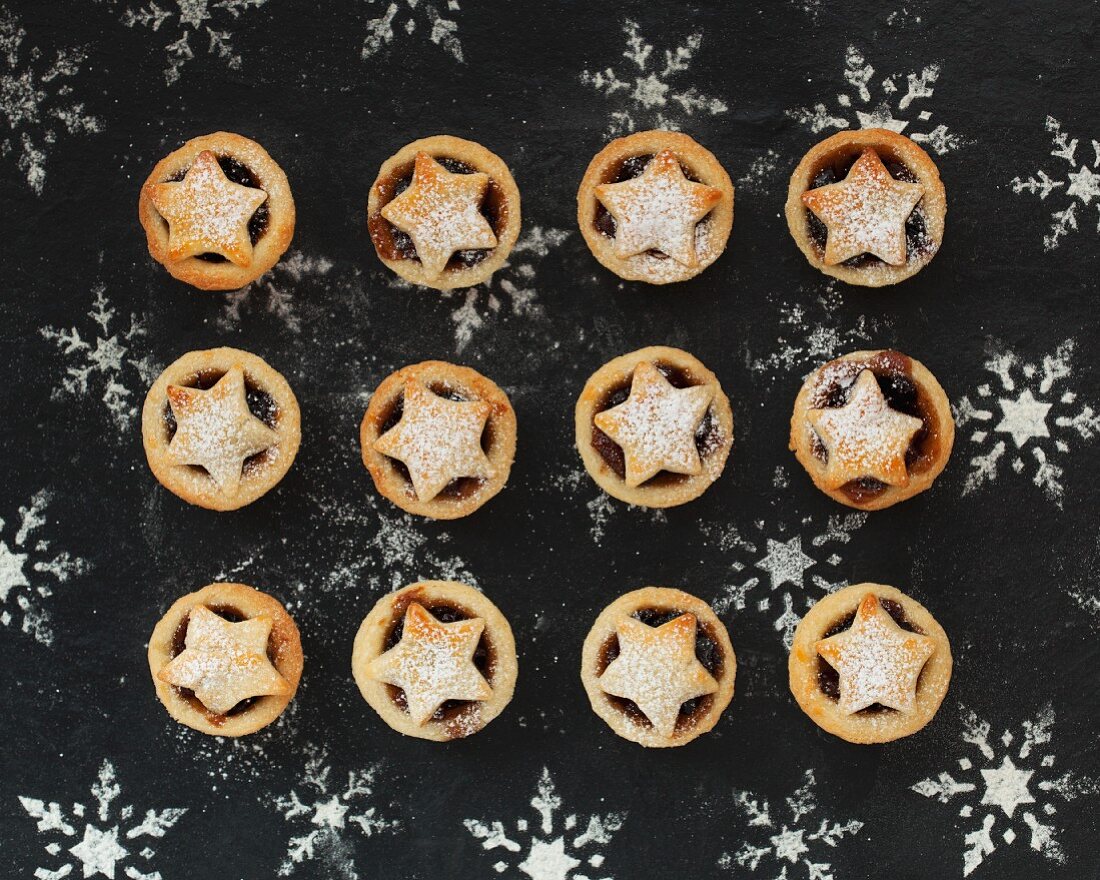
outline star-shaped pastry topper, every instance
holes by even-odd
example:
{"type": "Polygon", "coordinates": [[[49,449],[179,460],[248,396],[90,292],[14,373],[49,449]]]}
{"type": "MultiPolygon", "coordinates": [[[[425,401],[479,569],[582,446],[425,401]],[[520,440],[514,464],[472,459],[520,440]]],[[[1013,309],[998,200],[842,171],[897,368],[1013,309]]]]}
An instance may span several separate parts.
{"type": "Polygon", "coordinates": [[[694,614],[684,613],[658,627],[652,627],[633,617],[624,615],[616,626],[620,652],[599,678],[601,688],[605,693],[633,701],[660,735],[668,737],[674,733],[681,706],[687,701],[718,691],[718,683],[699,661],[695,652],[697,620],[694,614]]]}
{"type": "Polygon", "coordinates": [[[825,265],[836,265],[861,254],[869,253],[894,266],[905,265],[907,258],[905,223],[924,193],[922,185],[894,179],[875,150],[868,148],[862,154],[842,181],[802,193],[802,203],[824,223],[828,230],[824,259],[825,265]]]}
{"type": "Polygon", "coordinates": [[[248,224],[254,213],[267,198],[266,191],[236,183],[226,178],[213,151],[205,150],[200,152],[182,180],[147,185],[147,191],[155,207],[169,224],[168,259],[177,261],[207,253],[219,254],[238,266],[246,268],[252,264],[253,249],[248,230],[248,224]]]}
{"type": "Polygon", "coordinates": [[[847,403],[839,408],[809,409],[808,420],[827,450],[828,457],[822,481],[830,489],[836,489],[853,480],[870,477],[888,485],[905,487],[909,481],[906,454],[913,437],[924,426],[921,419],[896,411],[889,406],[872,371],[863,369],[852,386],[847,403]]]}
{"type": "Polygon", "coordinates": [[[651,250],[657,250],[689,268],[697,268],[696,225],[721,201],[721,190],[686,179],[675,152],[663,149],[651,159],[640,176],[617,183],[603,184],[595,188],[596,196],[616,221],[614,244],[616,255],[623,259],[651,250]]]}
{"type": "Polygon", "coordinates": [[[225,495],[234,496],[240,484],[244,463],[247,459],[276,445],[278,441],[277,433],[249,411],[242,366],[234,365],[209,389],[170,385],[167,390],[169,404],[176,423],[176,430],[168,446],[168,453],[177,465],[202,466],[225,495]]]}
{"type": "Polygon", "coordinates": [[[410,718],[418,725],[426,724],[447,700],[484,701],[492,697],[492,689],[472,660],[484,628],[484,619],[478,618],[442,623],[418,603],[414,602],[407,607],[400,642],[368,664],[368,673],[373,679],[402,689],[410,718]]]}
{"type": "Polygon", "coordinates": [[[489,176],[484,173],[451,173],[425,152],[416,154],[412,182],[406,190],[382,208],[381,214],[393,226],[409,235],[416,249],[417,257],[433,278],[439,278],[452,255],[458,250],[494,248],[497,244],[496,235],[480,209],[489,183],[489,176]]]}
{"type": "Polygon", "coordinates": [[[642,362],[636,367],[632,379],[630,395],[623,403],[597,414],[594,418],[595,425],[623,449],[625,464],[625,483],[631,487],[637,487],[661,471],[691,475],[701,473],[702,464],[695,441],[695,432],[701,423],[714,396],[713,388],[706,385],[675,388],[652,362],[642,362]]]}
{"type": "Polygon", "coordinates": [[[914,711],[918,676],[936,649],[932,638],[902,629],[882,607],[873,593],[868,593],[859,604],[854,621],[849,629],[816,643],[816,650],[839,674],[839,710],[847,715],[876,704],[905,713],[914,711]]]}
{"type": "Polygon", "coordinates": [[[494,469],[480,443],[486,422],[492,411],[492,405],[484,400],[456,401],[440,396],[412,378],[405,382],[402,414],[399,422],[375,441],[374,450],[402,462],[407,468],[417,498],[423,503],[432,500],[454,479],[464,477],[488,479],[494,475],[494,469]]]}
{"type": "Polygon", "coordinates": [[[223,715],[243,700],[259,696],[288,694],[293,689],[268,658],[267,648],[273,620],[265,615],[236,622],[226,620],[205,606],[199,605],[190,612],[185,639],[185,649],[160,670],[158,678],[177,687],[190,689],[209,711],[223,715]]]}

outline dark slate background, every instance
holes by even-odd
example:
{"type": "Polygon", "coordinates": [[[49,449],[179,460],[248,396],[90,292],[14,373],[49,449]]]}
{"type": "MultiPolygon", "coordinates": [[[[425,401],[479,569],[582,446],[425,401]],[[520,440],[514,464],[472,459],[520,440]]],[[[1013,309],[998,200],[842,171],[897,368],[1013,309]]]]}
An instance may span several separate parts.
{"type": "MultiPolygon", "coordinates": [[[[807,835],[823,820],[864,822],[858,834],[810,852],[840,878],[962,876],[964,836],[993,813],[995,848],[973,877],[1097,877],[1097,618],[1088,612],[1097,595],[1098,441],[1067,433],[1068,454],[1045,447],[1064,469],[1061,509],[1031,483],[1032,463],[964,496],[973,424],[961,428],[954,458],[932,492],[871,518],[838,548],[837,578],[894,583],[927,604],[948,631],[958,665],[945,706],[924,733],[885,747],[855,747],[824,734],[803,716],[786,691],[786,653],[772,625],[783,589],[753,588],[744,609],[724,613],[739,660],[737,695],[715,732],[682,749],[649,752],[616,737],[589,710],[578,676],[580,645],[595,614],[618,594],[648,583],[680,586],[711,601],[755,573],[767,538],[811,540],[841,508],[813,488],[786,448],[790,407],[808,362],[751,370],[790,336],[805,339],[816,323],[847,334],[865,317],[872,347],[895,346],[930,365],[955,402],[995,377],[982,367],[994,339],[1033,363],[1071,336],[1078,341],[1069,389],[1097,409],[1096,203],[1078,205],[1080,228],[1048,252],[1041,243],[1053,211],[1072,199],[1012,193],[1013,177],[1069,169],[1050,155],[1049,113],[1080,141],[1076,163],[1093,164],[1098,11],[1088,0],[1002,6],[975,2],[538,3],[468,0],[441,16],[456,21],[464,62],[428,40],[430,6],[398,6],[394,42],[361,60],[368,20],[384,15],[387,3],[269,4],[233,15],[212,0],[176,82],[165,83],[165,47],[182,33],[176,6],[157,30],[123,21],[136,2],[6,3],[28,34],[3,71],[45,70],[59,47],[84,47],[87,59],[65,83],[103,131],[73,134],[45,118],[22,118],[0,167],[3,200],[0,443],[4,458],[0,538],[11,544],[21,506],[43,487],[53,494],[37,537],[91,564],[43,599],[57,636],[47,647],[12,626],[0,630],[0,876],[63,868],[87,824],[120,830],[126,865],[171,878],[271,878],[310,817],[286,820],[273,800],[302,787],[307,757],[322,754],[337,796],[349,771],[379,765],[370,796],[354,802],[401,827],[368,836],[352,825],[330,837],[293,877],[488,878],[503,858],[514,877],[532,838],[514,832],[517,817],[544,838],[529,801],[546,766],[563,801],[551,840],[567,814],[628,813],[596,865],[581,864],[569,877],[808,877],[809,867],[765,856],[756,871],[718,863],[746,839],[761,847],[791,818],[783,800],[814,770],[818,810],[800,821],[807,835]],[[792,244],[782,217],[786,175],[818,135],[784,113],[822,101],[835,113],[850,43],[884,76],[942,64],[928,110],[966,143],[938,157],[950,205],[943,252],[916,278],[883,292],[841,288],[827,307],[816,299],[829,288],[792,244]],[[303,409],[303,448],[278,489],[241,512],[218,514],[189,507],[159,487],[146,468],[136,419],[119,431],[102,403],[102,377],[83,395],[58,392],[69,358],[40,329],[96,330],[87,313],[101,284],[124,330],[133,311],[147,322],[126,356],[161,368],[187,350],[232,344],[260,354],[289,378],[303,409]],[[659,56],[700,32],[695,58],[674,83],[725,101],[726,113],[633,106],[639,128],[663,113],[715,152],[737,182],[771,149],[776,167],[739,186],[728,252],[697,280],[663,289],[621,283],[592,260],[573,221],[576,183],[628,94],[603,95],[581,81],[582,69],[631,71],[621,25],[631,18],[659,56]],[[545,256],[527,255],[543,316],[512,315],[505,293],[498,313],[478,294],[485,323],[457,356],[453,315],[464,297],[398,287],[376,258],[365,231],[364,200],[379,163],[407,141],[441,131],[478,139],[509,161],[524,197],[524,226],[574,230],[545,256]],[[226,299],[182,286],[149,259],[135,211],[139,186],[156,160],[191,136],[225,128],[258,139],[287,170],[299,211],[293,249],[334,263],[327,275],[272,276],[294,300],[300,331],[265,311],[262,291],[253,291],[235,322],[222,321],[226,299]],[[520,651],[520,685],[508,711],[477,737],[442,747],[393,734],[359,698],[348,668],[357,623],[386,588],[457,569],[472,576],[512,621],[520,651]],[[734,406],[737,440],[724,476],[702,499],[658,517],[614,504],[598,542],[588,506],[600,498],[573,449],[572,405],[586,377],[608,358],[654,342],[685,346],[719,374],[734,406]],[[371,389],[395,367],[436,356],[474,365],[508,389],[519,416],[519,449],[508,489],[473,517],[453,523],[407,522],[377,496],[359,459],[357,426],[371,389]],[[285,722],[235,745],[182,730],[155,700],[144,656],[147,635],[170,601],[219,577],[240,578],[285,600],[300,624],[307,656],[304,684],[285,722]],[[1049,705],[1057,718],[1029,789],[1040,799],[1012,816],[980,802],[982,754],[964,739],[964,706],[992,723],[994,746],[1049,705]],[[56,129],[40,196],[16,166],[20,134],[56,129]],[[16,796],[58,802],[77,833],[39,832],[16,796]],[[501,820],[524,852],[484,851],[461,820],[501,820]],[[189,808],[163,838],[124,838],[147,808],[189,808]],[[910,787],[943,771],[979,786],[944,805],[910,787]],[[1024,810],[1057,828],[1064,864],[1031,850],[1024,810]],[[122,789],[102,822],[89,789],[107,758],[122,789]],[[749,825],[735,792],[770,801],[774,829],[749,825]],[[1070,802],[1040,791],[1037,782],[1070,772],[1079,795],[1070,802]],[[230,32],[239,67],[207,50],[207,27],[230,32]],[[804,327],[784,325],[782,306],[804,304],[804,327]],[[758,551],[716,537],[737,529],[758,551]]],[[[148,384],[127,364],[121,378],[139,407],[148,384]]],[[[822,594],[807,581],[795,604],[822,594]]]]}

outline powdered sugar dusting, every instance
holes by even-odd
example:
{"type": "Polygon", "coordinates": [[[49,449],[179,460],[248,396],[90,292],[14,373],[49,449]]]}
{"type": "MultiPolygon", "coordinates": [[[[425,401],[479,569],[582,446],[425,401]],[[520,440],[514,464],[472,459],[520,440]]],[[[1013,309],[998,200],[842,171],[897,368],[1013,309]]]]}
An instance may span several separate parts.
{"type": "Polygon", "coordinates": [[[449,0],[438,2],[426,0],[368,0],[372,7],[382,11],[381,15],[367,21],[365,38],[362,47],[361,56],[363,60],[371,59],[393,43],[424,33],[431,43],[441,48],[457,62],[463,62],[463,52],[457,22],[452,16],[461,10],[458,0],[449,0]]]}

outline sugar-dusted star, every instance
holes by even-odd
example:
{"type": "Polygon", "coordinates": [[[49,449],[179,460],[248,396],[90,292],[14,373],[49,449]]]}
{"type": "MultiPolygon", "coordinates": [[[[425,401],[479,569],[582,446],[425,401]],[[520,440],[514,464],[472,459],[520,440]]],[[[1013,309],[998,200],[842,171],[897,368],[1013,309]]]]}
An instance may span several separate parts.
{"type": "Polygon", "coordinates": [[[178,465],[202,466],[222,491],[230,497],[236,492],[241,480],[244,462],[250,457],[271,448],[278,442],[278,435],[248,409],[243,369],[236,364],[209,389],[170,385],[167,390],[168,399],[177,427],[168,447],[168,453],[178,465]]]}
{"type": "Polygon", "coordinates": [[[922,185],[895,179],[874,150],[869,148],[862,153],[843,181],[823,186],[803,193],[801,202],[824,223],[828,230],[824,259],[825,265],[835,265],[867,252],[894,266],[904,265],[907,259],[905,223],[924,193],[922,185]]]}
{"type": "Polygon", "coordinates": [[[1002,420],[995,426],[994,431],[1007,433],[1011,435],[1017,447],[1021,448],[1031,439],[1050,437],[1047,419],[1052,404],[1035,398],[1030,388],[1025,388],[1015,400],[1004,398],[999,401],[1003,414],[1002,420]]]}
{"type": "Polygon", "coordinates": [[[228,179],[222,170],[214,153],[205,149],[195,159],[182,181],[148,184],[147,191],[155,207],[169,224],[168,258],[174,262],[205,253],[217,253],[241,268],[251,266],[253,249],[248,230],[249,220],[267,197],[267,193],[261,189],[240,185],[228,179]]]}
{"type": "Polygon", "coordinates": [[[617,256],[625,258],[655,249],[689,268],[697,268],[696,226],[723,198],[720,190],[686,179],[675,152],[663,150],[652,158],[640,176],[622,182],[605,184],[596,187],[596,196],[616,221],[614,245],[617,256]]]}
{"type": "Polygon", "coordinates": [[[367,673],[376,680],[401,688],[404,693],[408,712],[412,720],[419,725],[427,723],[443,703],[449,700],[484,701],[492,697],[492,689],[473,662],[473,657],[484,628],[484,620],[478,618],[442,623],[418,603],[412,602],[406,611],[401,639],[396,645],[372,661],[367,673]]]}
{"type": "Polygon", "coordinates": [[[630,616],[623,616],[616,626],[620,652],[599,678],[601,688],[605,693],[633,701],[660,735],[672,736],[683,702],[718,691],[718,683],[699,661],[695,652],[697,620],[693,614],[685,613],[658,627],[652,627],[630,616]]]}
{"type": "Polygon", "coordinates": [[[701,472],[702,464],[695,441],[695,432],[701,423],[714,396],[713,388],[706,385],[677,388],[670,383],[654,364],[642,361],[635,369],[628,398],[623,403],[597,414],[594,419],[595,425],[623,449],[625,464],[625,483],[634,488],[663,470],[673,473],[693,475],[701,472]]]}
{"type": "Polygon", "coordinates": [[[859,604],[854,621],[849,629],[817,642],[815,646],[817,653],[836,670],[839,676],[839,710],[847,715],[876,704],[910,714],[915,708],[917,680],[926,663],[935,651],[935,642],[927,636],[903,630],[883,608],[874,593],[868,593],[859,604]]]}
{"type": "Polygon", "coordinates": [[[492,406],[486,401],[455,401],[439,396],[416,380],[410,379],[405,382],[402,414],[399,422],[375,441],[374,449],[405,464],[418,499],[423,502],[431,501],[454,479],[462,477],[490,479],[495,471],[482,447],[481,440],[492,406]]]}
{"type": "Polygon", "coordinates": [[[906,454],[913,437],[924,426],[921,419],[896,411],[889,406],[872,371],[863,369],[853,385],[847,403],[839,408],[810,409],[808,420],[829,453],[822,481],[831,489],[836,489],[853,480],[870,477],[888,485],[905,487],[909,481],[906,454]]]}
{"type": "Polygon", "coordinates": [[[411,237],[421,263],[434,279],[441,275],[452,255],[458,250],[494,248],[497,244],[497,239],[488,221],[480,210],[489,182],[488,174],[478,172],[465,174],[449,172],[426,152],[416,154],[412,181],[409,188],[382,208],[381,214],[390,223],[411,237]]]}
{"type": "Polygon", "coordinates": [[[178,687],[190,689],[206,708],[217,714],[225,714],[243,700],[260,696],[289,694],[292,688],[267,657],[267,646],[273,622],[269,616],[263,615],[237,622],[228,621],[200,604],[190,612],[185,639],[185,649],[158,673],[159,679],[178,687]]]}

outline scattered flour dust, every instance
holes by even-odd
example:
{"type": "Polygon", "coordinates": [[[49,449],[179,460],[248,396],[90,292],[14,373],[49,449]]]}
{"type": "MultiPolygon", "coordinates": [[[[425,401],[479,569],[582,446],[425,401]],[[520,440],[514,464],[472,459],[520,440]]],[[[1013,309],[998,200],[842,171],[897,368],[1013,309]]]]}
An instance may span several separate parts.
{"type": "Polygon", "coordinates": [[[735,803],[740,813],[748,820],[743,842],[738,850],[724,853],[719,859],[720,867],[742,875],[745,869],[754,874],[761,869],[769,876],[776,876],[789,880],[836,880],[830,862],[823,860],[848,838],[854,837],[863,827],[863,823],[854,819],[843,822],[821,817],[815,792],[816,780],[812,770],[806,770],[804,784],[785,799],[786,809],[775,809],[768,801],[746,792],[735,792],[735,803]]]}
{"type": "Polygon", "coordinates": [[[36,46],[26,44],[27,33],[11,10],[0,8],[0,53],[4,60],[0,65],[0,110],[7,122],[7,131],[0,142],[0,155],[13,158],[29,187],[37,194],[42,194],[46,181],[48,152],[61,135],[85,135],[103,132],[104,120],[87,112],[83,103],[76,100],[72,82],[84,67],[87,57],[83,49],[56,49],[52,57],[36,46]]]}
{"type": "Polygon", "coordinates": [[[411,37],[418,32],[427,36],[431,43],[439,47],[459,63],[463,62],[463,52],[457,24],[452,15],[461,11],[458,0],[437,0],[368,0],[371,8],[383,12],[380,16],[367,20],[366,35],[362,46],[361,59],[367,60],[375,56],[386,47],[398,40],[411,37]]]}
{"type": "MultiPolygon", "coordinates": [[[[1048,197],[1055,195],[1051,202],[1051,225],[1043,240],[1045,249],[1049,251],[1057,247],[1063,237],[1078,229],[1078,210],[1091,212],[1092,200],[1097,199],[1097,207],[1100,212],[1100,141],[1093,139],[1088,146],[1080,145],[1077,138],[1071,138],[1062,128],[1061,123],[1052,116],[1048,116],[1044,125],[1053,138],[1049,156],[1063,161],[1052,170],[1053,177],[1042,168],[1025,178],[1018,176],[1011,181],[1012,192],[1035,195],[1045,204],[1048,197]]],[[[1100,233],[1100,215],[1094,227],[1100,233]]]]}
{"type": "Polygon", "coordinates": [[[335,264],[324,256],[310,257],[299,251],[293,251],[276,265],[271,271],[242,289],[226,295],[225,304],[217,324],[223,329],[230,330],[239,327],[245,314],[263,313],[275,318],[289,331],[296,334],[302,331],[302,319],[296,304],[296,293],[303,289],[310,290],[318,283],[329,276],[335,264]]]}
{"type": "Polygon", "coordinates": [[[680,85],[702,43],[702,33],[693,33],[680,45],[657,54],[654,45],[646,41],[637,22],[627,19],[622,26],[627,48],[620,55],[627,63],[598,70],[585,69],[580,76],[580,81],[615,103],[608,128],[609,137],[651,128],[679,131],[678,118],[697,114],[716,115],[729,111],[725,101],[701,93],[693,86],[685,87],[680,85]]]}
{"type": "Polygon", "coordinates": [[[0,518],[0,625],[11,628],[13,624],[40,643],[51,646],[53,639],[49,613],[42,605],[53,595],[54,587],[88,571],[91,567],[88,561],[65,552],[54,552],[48,539],[38,536],[42,527],[49,523],[46,512],[51,496],[45,489],[33,494],[29,503],[18,508],[18,524],[13,530],[0,518]]]}
{"type": "Polygon", "coordinates": [[[97,284],[93,290],[92,304],[83,325],[69,328],[44,327],[40,331],[43,338],[54,344],[63,356],[65,371],[53,394],[54,399],[70,396],[83,399],[98,395],[121,436],[129,428],[138,411],[138,389],[142,389],[154,380],[157,370],[150,356],[136,351],[146,334],[143,320],[134,313],[130,313],[128,326],[120,327],[116,310],[108,299],[105,285],[97,284]]]}
{"type": "Polygon", "coordinates": [[[397,828],[400,823],[380,816],[372,802],[379,765],[373,765],[365,769],[348,771],[346,778],[335,778],[325,751],[310,745],[301,781],[286,795],[276,797],[272,803],[289,824],[292,836],[288,840],[286,856],[278,869],[277,876],[290,876],[300,869],[309,875],[342,880],[358,880],[352,834],[367,837],[397,828]],[[307,862],[318,862],[318,868],[304,867],[307,862]]]}
{"type": "Polygon", "coordinates": [[[590,535],[594,543],[600,544],[604,538],[608,524],[620,511],[628,511],[632,514],[647,517],[651,523],[664,524],[669,521],[665,510],[646,508],[617,501],[598,488],[584,469],[573,469],[557,475],[552,480],[553,488],[563,494],[572,497],[579,496],[583,488],[593,488],[597,494],[584,503],[591,524],[590,535]]]}
{"type": "Polygon", "coordinates": [[[488,822],[467,818],[463,824],[472,836],[481,842],[481,848],[500,856],[492,868],[501,875],[518,872],[533,880],[583,880],[610,879],[604,872],[605,857],[602,849],[621,828],[625,818],[625,812],[589,816],[586,821],[575,813],[557,815],[563,804],[548,769],[543,768],[535,796],[528,802],[539,818],[535,822],[523,817],[507,822],[499,820],[488,822]]]}
{"type": "Polygon", "coordinates": [[[969,473],[964,486],[964,494],[972,493],[1007,470],[1019,474],[1030,473],[1031,482],[1060,508],[1064,500],[1063,461],[1074,442],[1093,441],[1100,435],[1100,414],[1089,403],[1081,401],[1072,386],[1075,340],[1067,339],[1051,353],[1029,361],[999,344],[992,343],[984,366],[992,380],[978,385],[974,393],[961,398],[955,408],[957,430],[970,426],[968,436],[973,448],[969,473]]]}
{"type": "Polygon", "coordinates": [[[80,801],[74,802],[70,810],[63,809],[59,803],[20,795],[19,800],[28,815],[37,821],[36,828],[42,839],[48,841],[44,847],[54,868],[37,867],[33,875],[40,880],[57,880],[72,876],[113,878],[120,867],[124,876],[133,880],[160,880],[162,874],[152,869],[156,853],[151,844],[165,836],[187,812],[186,808],[170,807],[159,810],[149,809],[142,816],[132,804],[116,807],[112,804],[122,793],[113,764],[105,759],[90,790],[96,804],[88,805],[80,801]]]}
{"type": "Polygon", "coordinates": [[[922,780],[910,788],[917,793],[945,804],[957,803],[966,829],[962,837],[962,875],[969,876],[1001,846],[1010,846],[1025,834],[1030,849],[1055,862],[1066,863],[1066,855],[1057,837],[1060,830],[1055,819],[1060,804],[1083,796],[1095,797],[1100,791],[1098,781],[1055,768],[1055,755],[1049,750],[1056,716],[1049,705],[1033,719],[1022,721],[1017,732],[1007,729],[994,739],[991,724],[963,706],[961,739],[967,753],[956,761],[957,770],[922,780]]]}

